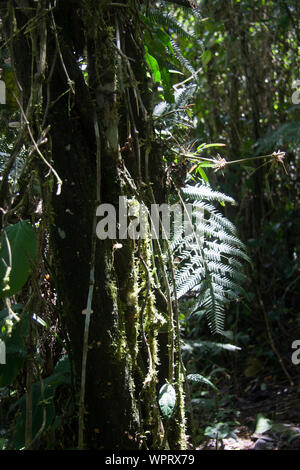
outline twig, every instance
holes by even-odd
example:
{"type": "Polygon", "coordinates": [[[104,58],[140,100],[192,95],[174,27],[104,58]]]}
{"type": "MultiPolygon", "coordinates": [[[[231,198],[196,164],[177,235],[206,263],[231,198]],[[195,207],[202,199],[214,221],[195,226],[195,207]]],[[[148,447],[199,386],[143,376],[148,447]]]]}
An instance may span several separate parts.
{"type": "Polygon", "coordinates": [[[54,16],[52,10],[51,11],[51,16],[53,27],[56,43],[58,52],[61,62],[61,63],[67,79],[67,82],[72,93],[75,94],[75,85],[74,81],[70,79],[68,72],[65,65],[60,46],[58,38],[57,30],[55,21],[54,16]]]}
{"type": "Polygon", "coordinates": [[[174,89],[177,90],[177,88],[194,79],[195,79],[196,75],[202,70],[202,67],[200,67],[196,72],[189,77],[183,81],[174,85],[173,86],[174,89]]]}
{"type": "MultiPolygon", "coordinates": [[[[161,266],[165,288],[167,296],[168,312],[169,313],[168,320],[168,333],[169,351],[168,349],[169,357],[169,370],[168,377],[169,383],[173,384],[174,378],[174,359],[175,355],[174,350],[174,339],[175,335],[174,326],[174,314],[172,302],[171,291],[166,271],[166,267],[163,259],[163,255],[159,240],[157,232],[155,238],[158,250],[158,255],[161,266]]],[[[150,185],[150,192],[154,205],[155,203],[155,199],[153,191],[150,185]]],[[[150,212],[148,211],[152,226],[155,232],[155,225],[152,220],[150,212]]],[[[160,225],[163,227],[163,224],[160,225]]]]}
{"type": "MultiPolygon", "coordinates": [[[[85,395],[86,375],[86,371],[88,348],[88,343],[90,320],[94,286],[95,284],[95,276],[94,278],[95,270],[96,248],[96,226],[97,222],[96,217],[96,209],[94,213],[92,232],[91,255],[91,259],[90,263],[91,267],[90,272],[90,279],[87,303],[85,321],[83,343],[82,362],[81,381],[79,405],[78,434],[78,448],[82,449],[84,445],[84,411],[85,395]]],[[[101,185],[101,154],[99,126],[97,119],[96,113],[95,111],[94,120],[94,125],[97,147],[96,161],[97,167],[97,173],[96,206],[100,205],[101,185]]]]}
{"type": "Polygon", "coordinates": [[[143,385],[145,386],[147,382],[151,381],[151,380],[153,373],[153,364],[151,352],[149,344],[145,333],[144,324],[144,313],[148,298],[150,290],[150,285],[151,283],[149,270],[147,265],[140,253],[138,253],[138,257],[139,257],[142,263],[147,275],[147,289],[143,304],[141,309],[140,316],[141,329],[144,342],[147,350],[148,356],[149,361],[148,372],[143,385]]]}
{"type": "Polygon", "coordinates": [[[54,174],[57,180],[57,188],[56,195],[60,195],[61,191],[62,183],[63,183],[61,179],[56,171],[53,167],[47,160],[40,151],[40,150],[37,143],[34,138],[30,127],[30,124],[27,118],[23,108],[20,102],[16,96],[15,97],[19,105],[21,112],[26,124],[29,135],[33,143],[35,149],[38,154],[45,164],[49,167],[50,171],[54,174]]]}

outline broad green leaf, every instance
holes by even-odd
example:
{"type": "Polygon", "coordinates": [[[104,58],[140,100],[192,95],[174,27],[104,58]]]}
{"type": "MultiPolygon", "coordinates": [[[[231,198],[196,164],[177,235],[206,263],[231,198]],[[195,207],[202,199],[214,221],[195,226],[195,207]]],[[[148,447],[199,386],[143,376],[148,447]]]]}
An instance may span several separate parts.
{"type": "Polygon", "coordinates": [[[147,52],[145,54],[145,59],[153,75],[155,82],[160,82],[161,80],[161,75],[158,64],[157,60],[151,55],[147,52]]]}
{"type": "Polygon", "coordinates": [[[176,402],[176,394],[175,390],[173,386],[169,384],[164,384],[161,388],[159,392],[159,398],[158,400],[161,411],[164,417],[168,419],[172,416],[176,402]]]}
{"type": "Polygon", "coordinates": [[[197,167],[197,171],[200,175],[203,180],[207,183],[209,183],[207,176],[204,170],[199,166],[197,167]]]}
{"type": "Polygon", "coordinates": [[[3,291],[5,286],[4,277],[6,276],[7,268],[9,265],[9,256],[8,247],[4,235],[1,233],[0,242],[0,284],[2,297],[16,295],[27,281],[30,272],[31,266],[34,260],[36,253],[37,244],[34,230],[31,224],[27,221],[21,221],[14,225],[11,225],[5,228],[10,247],[12,259],[12,268],[9,276],[7,289],[3,291]]]}
{"type": "Polygon", "coordinates": [[[201,58],[203,65],[206,66],[209,62],[211,59],[212,54],[210,50],[205,50],[202,55],[201,58]]]}
{"type": "Polygon", "coordinates": [[[262,434],[266,432],[272,428],[272,421],[264,416],[263,414],[259,413],[257,416],[255,434],[262,434]]]}
{"type": "Polygon", "coordinates": [[[237,440],[237,437],[233,430],[230,427],[228,423],[219,422],[214,426],[209,426],[205,428],[204,435],[205,435],[213,439],[225,439],[230,437],[236,440],[237,440]]]}
{"type": "Polygon", "coordinates": [[[205,168],[203,167],[214,167],[214,163],[206,162],[204,161],[199,163],[196,165],[199,167],[205,168]]]}
{"type": "Polygon", "coordinates": [[[187,377],[188,380],[192,382],[200,383],[200,382],[210,386],[211,387],[216,391],[218,391],[218,389],[210,380],[203,376],[199,374],[189,374],[187,377]]]}

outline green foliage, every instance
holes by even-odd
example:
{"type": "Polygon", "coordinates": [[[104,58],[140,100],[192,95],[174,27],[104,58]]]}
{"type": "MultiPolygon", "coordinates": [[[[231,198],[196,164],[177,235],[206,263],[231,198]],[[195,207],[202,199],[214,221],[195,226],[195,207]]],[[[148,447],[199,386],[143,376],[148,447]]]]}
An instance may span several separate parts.
{"type": "Polygon", "coordinates": [[[191,73],[189,74],[195,75],[196,73],[194,69],[189,62],[184,56],[181,52],[180,48],[177,45],[173,39],[171,39],[171,43],[176,57],[180,63],[182,68],[187,70],[191,73]]]}
{"type": "Polygon", "coordinates": [[[203,383],[210,386],[212,388],[216,391],[218,391],[217,387],[207,378],[200,374],[191,374],[187,375],[187,380],[197,383],[203,383]]]}
{"type": "Polygon", "coordinates": [[[184,229],[182,225],[175,235],[171,245],[175,255],[179,260],[176,273],[177,294],[179,299],[190,293],[194,295],[194,312],[204,310],[212,332],[222,334],[224,330],[224,308],[227,303],[246,294],[240,284],[246,281],[246,277],[242,272],[242,261],[249,261],[245,246],[238,237],[235,226],[214,207],[210,202],[229,203],[234,203],[232,198],[221,193],[213,190],[206,184],[192,186],[188,185],[182,189],[182,195],[185,202],[192,203],[195,210],[195,228],[190,235],[184,236],[184,229]]]}
{"type": "Polygon", "coordinates": [[[206,52],[205,50],[201,57],[203,65],[206,66],[209,62],[211,60],[212,54],[210,50],[206,50],[206,52]]]}
{"type": "Polygon", "coordinates": [[[175,407],[176,401],[176,393],[174,388],[171,384],[165,383],[161,388],[159,392],[158,402],[163,416],[165,418],[170,419],[173,413],[175,407]]]}
{"type": "Polygon", "coordinates": [[[275,130],[271,130],[264,135],[257,143],[256,153],[258,154],[262,152],[267,151],[271,149],[278,148],[288,144],[292,147],[298,147],[300,140],[300,121],[291,121],[293,122],[288,122],[281,125],[275,130]]]}
{"type": "Polygon", "coordinates": [[[165,101],[161,101],[154,109],[154,115],[156,119],[164,123],[164,130],[170,128],[178,123],[182,125],[184,122],[182,115],[182,111],[184,107],[188,106],[195,91],[195,84],[181,88],[174,93],[174,103],[169,103],[165,101]]]}
{"type": "Polygon", "coordinates": [[[208,426],[205,428],[204,435],[209,437],[212,439],[217,439],[222,440],[228,438],[233,438],[237,440],[236,434],[234,432],[231,425],[233,424],[234,426],[234,423],[227,423],[219,422],[212,426],[208,426]]]}
{"type": "MultiPolygon", "coordinates": [[[[173,179],[172,171],[178,171],[180,184],[188,171],[199,176],[208,184],[213,160],[205,161],[198,154],[217,144],[199,145],[194,160],[186,150],[197,142],[227,142],[221,145],[228,162],[241,161],[245,157],[282,148],[288,152],[287,175],[275,171],[266,173],[261,161],[251,167],[242,163],[226,173],[226,180],[221,171],[212,175],[213,183],[226,193],[215,191],[207,184],[185,186],[180,193],[185,206],[191,202],[195,208],[194,231],[186,236],[182,226],[174,235],[171,246],[174,260],[181,326],[186,327],[186,337],[182,353],[192,371],[186,378],[191,382],[196,413],[209,412],[201,433],[216,440],[234,436],[234,422],[224,420],[230,412],[226,392],[219,401],[224,384],[211,376],[221,371],[225,378],[235,378],[239,367],[245,371],[245,380],[258,375],[257,363],[265,371],[265,360],[276,361],[260,316],[263,307],[271,325],[269,329],[279,347],[287,343],[288,333],[293,335],[299,325],[299,196],[299,106],[291,106],[292,80],[298,79],[299,7],[297,2],[251,2],[247,0],[224,2],[203,0],[197,8],[181,8],[161,2],[157,7],[142,4],[145,45],[145,59],[155,83],[153,87],[154,103],[161,99],[154,111],[155,132],[163,148],[165,182],[173,179]],[[249,262],[245,246],[241,241],[232,222],[234,213],[236,224],[254,259],[256,268],[247,297],[251,299],[251,308],[234,301],[246,295],[242,287],[247,278],[243,273],[244,261],[249,262]],[[247,354],[251,350],[248,367],[230,363],[234,370],[215,366],[221,352],[228,358],[229,352],[241,349],[230,342],[244,345],[247,354]],[[212,332],[222,334],[229,342],[224,343],[204,340],[202,320],[206,316],[212,332]],[[238,203],[236,213],[227,207],[235,202],[227,194],[233,194],[238,203]],[[225,312],[227,319],[229,332],[224,330],[225,312]],[[285,341],[281,343],[280,329],[284,334],[285,341]],[[237,333],[237,328],[245,328],[245,333],[237,333]],[[261,292],[260,303],[255,292],[261,292]],[[189,303],[185,313],[183,306],[189,303]]],[[[2,231],[0,242],[0,285],[2,298],[16,295],[27,281],[36,252],[35,232],[28,222],[22,221],[2,231]],[[10,263],[9,249],[12,255],[12,267],[10,263]]],[[[59,425],[54,397],[60,386],[69,383],[69,364],[66,357],[57,366],[53,375],[33,385],[33,437],[59,425]]],[[[12,321],[9,309],[0,311],[1,332],[6,343],[7,365],[0,365],[0,386],[12,386],[22,369],[26,355],[25,340],[28,328],[28,313],[23,313],[8,335],[7,325],[12,321]]],[[[20,119],[12,92],[18,88],[10,70],[3,74],[11,98],[0,116],[1,130],[10,121],[20,119]]],[[[166,383],[159,392],[159,404],[163,418],[172,417],[176,403],[176,394],[172,385],[166,383]]],[[[21,411],[16,421],[15,443],[17,449],[24,448],[25,400],[24,395],[11,409],[21,411]]],[[[0,142],[0,169],[4,168],[12,143],[3,138],[0,142]]],[[[51,319],[36,316],[32,318],[49,331],[54,342],[60,338],[52,329],[51,319]]],[[[16,181],[23,156],[21,151],[9,176],[10,181],[16,181]]],[[[120,35],[121,56],[128,54],[125,22],[120,35]]],[[[136,132],[140,139],[133,135],[134,146],[145,149],[144,133],[136,132]]],[[[49,282],[49,300],[57,305],[56,293],[49,282]]],[[[86,83],[93,84],[89,77],[89,61],[84,58],[86,83]]],[[[262,415],[257,424],[261,433],[269,420],[262,415]]],[[[123,139],[122,119],[129,111],[120,112],[120,133],[123,139]]],[[[0,439],[0,447],[6,447],[6,439],[0,439]]],[[[113,39],[114,26],[109,26],[109,33],[113,39]]],[[[146,78],[140,75],[137,87],[146,78]]],[[[76,101],[81,96],[76,86],[76,101]]],[[[128,117],[127,129],[133,128],[128,117]]],[[[36,134],[37,122],[31,127],[36,134]]],[[[14,304],[12,310],[20,313],[14,304]]],[[[139,299],[144,295],[141,287],[139,299]]],[[[101,62],[101,52],[96,61],[101,62]]],[[[28,190],[26,197],[33,197],[28,190]]]]}
{"type": "Polygon", "coordinates": [[[194,75],[195,71],[191,63],[187,60],[173,37],[173,35],[190,40],[196,41],[195,37],[187,32],[176,20],[171,13],[163,10],[153,9],[142,19],[152,32],[146,31],[144,36],[145,40],[145,59],[152,73],[155,82],[160,83],[163,89],[164,99],[169,103],[174,103],[174,91],[173,87],[174,81],[172,75],[180,73],[180,68],[188,70],[190,74],[194,75]]]}
{"type": "Polygon", "coordinates": [[[149,19],[152,24],[157,25],[164,28],[177,36],[191,41],[196,41],[196,37],[185,30],[183,26],[175,19],[171,12],[167,12],[162,9],[154,9],[149,12],[149,19]]]}
{"type": "Polygon", "coordinates": [[[262,434],[271,429],[272,428],[272,424],[271,420],[267,418],[261,413],[259,413],[256,418],[256,423],[255,434],[262,434]]]}
{"type": "Polygon", "coordinates": [[[5,450],[6,448],[6,447],[8,440],[4,438],[0,438],[0,450],[5,450]]]}
{"type": "MultiPolygon", "coordinates": [[[[68,356],[63,356],[56,366],[53,374],[45,379],[42,379],[42,385],[40,381],[34,383],[32,387],[33,400],[32,407],[33,411],[32,420],[32,434],[33,440],[40,431],[39,437],[51,427],[53,432],[60,425],[61,421],[55,410],[54,399],[56,391],[60,386],[65,385],[69,386],[71,381],[70,376],[70,365],[68,356]]],[[[25,443],[24,439],[25,433],[26,411],[26,395],[23,395],[11,408],[10,412],[18,407],[20,411],[16,423],[13,439],[15,448],[20,449],[24,448],[25,443]]]]}
{"type": "Polygon", "coordinates": [[[19,292],[26,282],[28,278],[36,253],[37,247],[35,233],[31,224],[27,221],[22,220],[14,225],[11,225],[5,228],[7,239],[2,232],[0,239],[0,277],[1,297],[8,297],[14,295],[19,292]]]}
{"type": "Polygon", "coordinates": [[[190,132],[193,127],[191,120],[191,113],[192,101],[195,94],[196,87],[195,84],[189,84],[179,88],[174,91],[174,103],[169,103],[165,100],[158,103],[155,107],[153,112],[156,126],[156,133],[163,142],[168,148],[168,150],[165,155],[166,160],[171,163],[179,163],[181,160],[180,153],[182,149],[178,144],[178,140],[173,137],[177,135],[187,135],[186,140],[188,140],[190,132]]]}
{"type": "MultiPolygon", "coordinates": [[[[23,314],[20,321],[14,326],[10,335],[1,335],[6,344],[6,364],[0,364],[0,387],[11,386],[22,369],[27,352],[25,341],[28,333],[28,314],[23,314]]],[[[6,321],[9,316],[7,310],[0,311],[0,326],[2,331],[6,331],[6,321]]],[[[13,307],[16,312],[19,312],[19,308],[13,307]]]]}

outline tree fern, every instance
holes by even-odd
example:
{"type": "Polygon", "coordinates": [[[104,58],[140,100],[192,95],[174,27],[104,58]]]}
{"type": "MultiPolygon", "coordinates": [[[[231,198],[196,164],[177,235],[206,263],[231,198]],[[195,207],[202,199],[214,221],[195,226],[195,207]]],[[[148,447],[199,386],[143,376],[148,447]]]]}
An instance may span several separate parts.
{"type": "Polygon", "coordinates": [[[153,9],[149,11],[148,17],[153,23],[163,27],[168,30],[172,33],[174,33],[179,37],[186,39],[190,41],[198,41],[195,35],[188,32],[180,25],[172,15],[172,14],[159,9],[153,9]]]}
{"type": "Polygon", "coordinates": [[[156,74],[156,81],[160,81],[164,90],[165,98],[169,103],[174,102],[172,83],[173,81],[170,75],[170,70],[179,69],[188,70],[190,74],[195,75],[196,73],[190,62],[185,57],[173,36],[197,43],[198,41],[194,35],[187,32],[182,27],[170,13],[159,9],[153,9],[148,12],[146,10],[143,19],[144,23],[148,26],[144,36],[145,41],[146,59],[148,64],[154,75],[156,74]],[[156,61],[155,66],[151,68],[150,57],[156,61]],[[149,32],[151,29],[151,35],[149,32]]]}
{"type": "Polygon", "coordinates": [[[173,235],[171,246],[177,263],[176,276],[177,298],[181,298],[188,293],[193,293],[195,297],[195,308],[199,311],[203,310],[207,317],[212,333],[224,333],[224,315],[226,303],[245,294],[241,284],[247,279],[241,271],[243,261],[249,261],[245,246],[237,235],[235,226],[219,212],[211,202],[228,203],[235,203],[232,198],[220,192],[212,190],[210,186],[202,184],[194,186],[188,185],[181,190],[180,198],[187,214],[187,203],[193,204],[193,219],[189,218],[189,223],[194,227],[186,235],[186,226],[179,227],[173,235]]]}

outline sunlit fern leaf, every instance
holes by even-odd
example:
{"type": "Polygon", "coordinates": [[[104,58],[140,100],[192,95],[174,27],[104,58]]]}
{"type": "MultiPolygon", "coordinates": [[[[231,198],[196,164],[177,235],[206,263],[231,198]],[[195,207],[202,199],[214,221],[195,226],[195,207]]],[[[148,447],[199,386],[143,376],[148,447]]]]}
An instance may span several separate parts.
{"type": "Polygon", "coordinates": [[[181,108],[189,104],[195,92],[196,86],[195,84],[191,84],[179,89],[175,92],[175,104],[177,108],[181,108]]]}
{"type": "Polygon", "coordinates": [[[228,343],[221,343],[213,341],[203,340],[198,339],[196,340],[186,340],[184,345],[183,346],[183,353],[186,349],[188,351],[192,351],[196,349],[205,351],[210,352],[215,352],[219,349],[220,350],[237,351],[241,349],[241,348],[232,344],[228,343]]]}
{"type": "Polygon", "coordinates": [[[245,244],[238,238],[235,226],[214,207],[213,203],[227,203],[234,204],[234,200],[229,196],[214,190],[206,184],[192,186],[188,185],[181,190],[182,198],[187,214],[187,204],[193,204],[194,209],[197,209],[196,217],[193,221],[193,229],[192,233],[185,234],[183,225],[175,231],[171,244],[172,251],[177,261],[176,268],[176,283],[177,295],[179,299],[188,293],[192,293],[195,298],[195,308],[199,311],[204,311],[212,332],[222,334],[224,329],[225,306],[228,302],[245,295],[242,285],[248,278],[242,273],[243,261],[250,261],[247,255],[245,244]]]}
{"type": "Polygon", "coordinates": [[[220,192],[213,190],[209,185],[203,184],[201,185],[194,185],[196,186],[188,185],[182,189],[183,194],[190,196],[195,201],[202,201],[207,200],[211,201],[226,202],[233,204],[236,204],[233,198],[220,192]]]}
{"type": "Polygon", "coordinates": [[[189,71],[192,75],[195,75],[196,73],[194,69],[187,59],[185,58],[181,52],[180,48],[179,48],[174,40],[170,38],[170,41],[172,45],[175,57],[177,58],[180,63],[182,67],[189,71]]]}
{"type": "Polygon", "coordinates": [[[175,116],[181,116],[177,123],[182,124],[183,120],[182,109],[186,106],[191,103],[191,100],[195,92],[196,87],[193,83],[193,85],[189,85],[179,90],[175,91],[174,96],[174,103],[168,103],[164,101],[155,106],[153,114],[157,118],[163,120],[167,127],[171,127],[171,126],[177,118],[175,116]]]}

